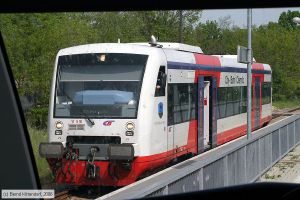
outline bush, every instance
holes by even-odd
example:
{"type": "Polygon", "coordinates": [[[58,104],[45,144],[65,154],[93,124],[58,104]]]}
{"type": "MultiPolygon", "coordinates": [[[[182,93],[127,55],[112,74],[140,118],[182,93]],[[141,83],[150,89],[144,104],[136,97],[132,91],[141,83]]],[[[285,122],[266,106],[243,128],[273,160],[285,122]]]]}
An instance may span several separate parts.
{"type": "Polygon", "coordinates": [[[282,94],[274,93],[272,95],[272,101],[281,101],[286,100],[286,96],[282,94]]]}
{"type": "Polygon", "coordinates": [[[46,129],[47,127],[47,121],[48,111],[48,107],[37,107],[33,108],[28,111],[27,110],[26,116],[27,120],[31,127],[33,127],[39,129],[46,129]]]}

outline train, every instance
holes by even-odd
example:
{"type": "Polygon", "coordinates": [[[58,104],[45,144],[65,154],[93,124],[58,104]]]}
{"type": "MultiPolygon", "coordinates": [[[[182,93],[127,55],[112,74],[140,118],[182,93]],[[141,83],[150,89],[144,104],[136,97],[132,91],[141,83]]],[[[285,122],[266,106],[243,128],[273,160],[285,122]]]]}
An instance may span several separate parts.
{"type": "MultiPolygon", "coordinates": [[[[152,38],[150,43],[104,43],[88,44],[61,49],[58,53],[55,61],[49,107],[48,122],[48,142],[40,144],[39,149],[40,155],[46,158],[57,183],[64,184],[98,186],[124,186],[132,183],[160,169],[181,158],[195,156],[246,134],[247,130],[247,65],[237,62],[237,55],[205,55],[200,47],[181,43],[159,42],[152,38]]],[[[272,117],[272,71],[270,65],[256,62],[252,62],[252,108],[251,112],[252,130],[258,129],[268,124],[272,117]]]]}

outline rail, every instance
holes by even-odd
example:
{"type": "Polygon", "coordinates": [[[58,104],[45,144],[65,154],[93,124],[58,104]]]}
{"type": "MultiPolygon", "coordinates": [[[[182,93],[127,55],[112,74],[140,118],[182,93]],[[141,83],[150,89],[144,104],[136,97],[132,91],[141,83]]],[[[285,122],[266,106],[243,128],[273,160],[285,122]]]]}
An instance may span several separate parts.
{"type": "Polygon", "coordinates": [[[289,116],[293,115],[292,111],[293,112],[300,109],[300,106],[297,106],[299,107],[295,107],[290,109],[284,109],[277,111],[272,112],[272,117],[273,119],[281,116],[289,116]]]}
{"type": "Polygon", "coordinates": [[[255,182],[263,174],[300,142],[300,115],[293,115],[254,132],[252,138],[249,140],[244,136],[221,146],[166,169],[132,184],[98,198],[99,199],[129,199],[156,196],[186,192],[189,192],[247,183],[255,182]]]}

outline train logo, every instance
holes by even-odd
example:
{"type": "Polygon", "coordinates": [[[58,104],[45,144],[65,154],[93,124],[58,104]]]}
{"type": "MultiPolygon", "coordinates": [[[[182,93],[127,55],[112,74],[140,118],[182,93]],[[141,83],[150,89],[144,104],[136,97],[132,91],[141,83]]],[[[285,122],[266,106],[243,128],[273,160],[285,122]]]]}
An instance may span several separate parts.
{"type": "Polygon", "coordinates": [[[114,121],[115,120],[109,120],[102,123],[104,124],[102,125],[107,126],[111,126],[114,121]]]}
{"type": "Polygon", "coordinates": [[[158,105],[158,114],[161,119],[163,115],[163,104],[161,101],[158,105]]]}

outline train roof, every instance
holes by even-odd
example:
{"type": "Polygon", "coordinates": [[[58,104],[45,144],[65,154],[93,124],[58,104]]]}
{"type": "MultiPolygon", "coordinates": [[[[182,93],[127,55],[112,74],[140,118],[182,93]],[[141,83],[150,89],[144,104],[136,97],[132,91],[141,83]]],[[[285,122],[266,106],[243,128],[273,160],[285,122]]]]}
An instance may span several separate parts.
{"type": "Polygon", "coordinates": [[[107,52],[116,53],[123,52],[134,53],[149,54],[149,51],[153,50],[154,52],[156,48],[152,48],[139,45],[135,45],[126,43],[95,43],[93,44],[88,44],[75,46],[62,49],[58,52],[58,56],[65,55],[79,54],[90,53],[97,53],[101,52],[103,53],[107,52]]]}
{"type": "MultiPolygon", "coordinates": [[[[161,42],[157,44],[165,49],[171,49],[179,51],[189,52],[194,53],[203,53],[202,49],[198,46],[194,46],[186,44],[180,43],[163,42],[161,42]]],[[[149,47],[152,46],[148,43],[127,43],[130,44],[136,45],[149,46],[149,47]]]]}
{"type": "MultiPolygon", "coordinates": [[[[211,56],[215,56],[219,58],[221,65],[222,66],[226,66],[242,68],[247,68],[247,64],[239,63],[237,61],[237,55],[213,55],[211,56]]],[[[262,68],[266,71],[271,71],[271,68],[269,64],[256,62],[257,61],[253,58],[252,68],[257,69],[262,69],[262,68]],[[259,67],[260,66],[262,67],[259,67]]]]}
{"type": "MultiPolygon", "coordinates": [[[[179,43],[173,43],[161,42],[157,45],[163,45],[161,46],[164,51],[168,61],[175,62],[187,63],[196,64],[200,64],[210,66],[230,67],[239,68],[247,68],[247,64],[239,63],[237,61],[237,55],[204,55],[200,47],[179,43]]],[[[155,51],[162,48],[153,47],[148,43],[97,43],[93,44],[88,44],[70,47],[69,48],[61,49],[58,54],[58,56],[65,55],[76,54],[106,52],[118,53],[121,52],[135,53],[146,54],[151,54],[149,53],[155,51]]],[[[271,68],[268,64],[258,63],[254,61],[253,68],[257,68],[257,65],[264,66],[260,68],[271,72],[271,68]]]]}
{"type": "MultiPolygon", "coordinates": [[[[121,50],[123,48],[127,49],[134,48],[139,48],[136,50],[140,51],[141,49],[145,49],[145,47],[147,47],[146,49],[149,50],[149,48],[153,49],[149,43],[96,43],[94,44],[88,44],[75,46],[62,49],[59,51],[59,55],[66,55],[71,54],[86,53],[99,52],[100,48],[101,48],[102,53],[104,48],[118,47],[117,49],[121,50]]],[[[159,43],[160,47],[164,49],[174,50],[178,51],[194,53],[203,53],[202,49],[198,46],[194,46],[180,43],[173,43],[161,42],[163,43],[159,43]]]]}
{"type": "MultiPolygon", "coordinates": [[[[211,56],[216,56],[220,58],[224,58],[235,59],[237,60],[237,55],[231,55],[225,54],[227,55],[213,55],[211,56]]],[[[255,58],[253,56],[253,61],[256,62],[255,58]]]]}

